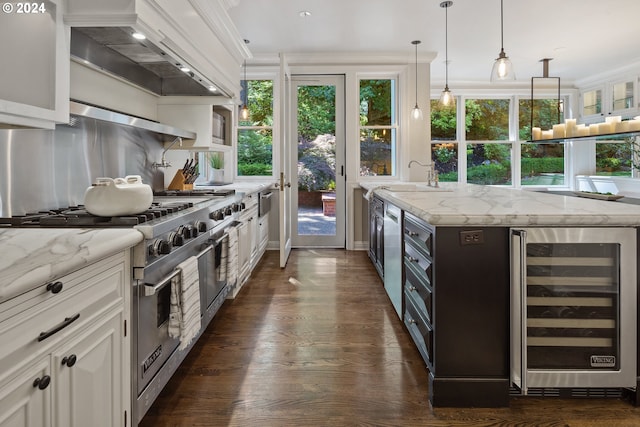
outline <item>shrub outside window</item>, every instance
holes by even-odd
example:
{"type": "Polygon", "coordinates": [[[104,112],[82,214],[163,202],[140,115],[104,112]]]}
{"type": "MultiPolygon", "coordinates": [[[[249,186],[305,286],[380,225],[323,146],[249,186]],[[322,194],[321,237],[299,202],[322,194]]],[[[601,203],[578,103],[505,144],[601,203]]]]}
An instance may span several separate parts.
{"type": "Polygon", "coordinates": [[[432,159],[433,164],[439,176],[439,180],[445,182],[458,182],[458,143],[456,139],[457,125],[457,112],[455,108],[442,107],[437,99],[431,99],[431,137],[432,143],[431,147],[432,159]]]}

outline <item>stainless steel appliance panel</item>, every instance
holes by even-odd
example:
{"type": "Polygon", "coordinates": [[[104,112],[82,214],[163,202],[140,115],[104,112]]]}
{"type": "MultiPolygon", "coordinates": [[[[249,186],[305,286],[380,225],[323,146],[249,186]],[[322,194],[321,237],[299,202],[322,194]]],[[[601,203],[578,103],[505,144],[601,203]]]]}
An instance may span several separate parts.
{"type": "Polygon", "coordinates": [[[605,388],[636,387],[636,355],[637,327],[636,228],[528,228],[512,230],[512,332],[511,375],[512,383],[526,395],[532,388],[605,388]]]}

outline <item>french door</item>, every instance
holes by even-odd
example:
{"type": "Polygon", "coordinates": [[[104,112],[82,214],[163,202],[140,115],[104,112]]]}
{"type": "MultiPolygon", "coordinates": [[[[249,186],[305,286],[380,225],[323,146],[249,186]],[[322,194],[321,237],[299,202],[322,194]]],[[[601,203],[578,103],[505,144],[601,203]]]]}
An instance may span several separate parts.
{"type": "Polygon", "coordinates": [[[293,75],[291,81],[290,103],[291,107],[290,169],[291,177],[291,228],[292,246],[297,247],[345,247],[345,140],[344,75],[293,75]]]}

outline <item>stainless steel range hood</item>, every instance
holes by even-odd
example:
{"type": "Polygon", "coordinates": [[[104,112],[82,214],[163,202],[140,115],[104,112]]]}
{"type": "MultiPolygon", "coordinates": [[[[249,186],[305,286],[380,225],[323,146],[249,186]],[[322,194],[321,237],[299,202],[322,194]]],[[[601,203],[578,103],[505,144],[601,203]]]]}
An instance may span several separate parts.
{"type": "Polygon", "coordinates": [[[73,125],[73,116],[78,116],[90,118],[106,122],[133,127],[157,133],[163,141],[172,140],[177,137],[191,140],[195,140],[197,136],[196,133],[149,120],[120,113],[89,105],[71,101],[70,104],[70,112],[71,118],[70,125],[73,125]]]}
{"type": "Polygon", "coordinates": [[[137,40],[132,37],[134,30],[128,27],[71,27],[71,58],[90,65],[131,82],[158,95],[189,95],[208,96],[216,95],[229,96],[219,89],[215,83],[201,75],[183,60],[156,46],[148,40],[137,40]],[[191,69],[186,72],[180,70],[184,66],[191,69]],[[216,87],[216,91],[211,91],[211,86],[216,87]]]}

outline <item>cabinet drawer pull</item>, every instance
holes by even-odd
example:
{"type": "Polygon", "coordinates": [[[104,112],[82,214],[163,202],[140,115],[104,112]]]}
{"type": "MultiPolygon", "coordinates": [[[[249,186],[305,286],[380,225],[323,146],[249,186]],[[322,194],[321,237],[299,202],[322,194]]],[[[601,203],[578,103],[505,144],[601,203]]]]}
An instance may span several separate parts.
{"type": "Polygon", "coordinates": [[[77,356],[74,354],[69,355],[71,356],[66,356],[61,360],[62,365],[67,365],[65,366],[70,367],[74,366],[77,360],[77,356]]]}
{"type": "Polygon", "coordinates": [[[413,231],[407,230],[406,229],[405,233],[410,236],[413,237],[415,237],[419,235],[419,233],[413,231]]]}
{"type": "Polygon", "coordinates": [[[414,286],[409,286],[409,291],[413,292],[417,290],[418,289],[414,286]]]}
{"type": "Polygon", "coordinates": [[[409,318],[408,321],[409,324],[417,324],[417,322],[413,319],[409,318]]]}
{"type": "Polygon", "coordinates": [[[41,378],[36,378],[33,383],[33,387],[37,387],[38,389],[42,390],[46,389],[49,385],[51,380],[51,376],[45,375],[41,378]]]}
{"type": "Polygon", "coordinates": [[[407,257],[408,261],[413,262],[417,262],[420,260],[409,255],[407,255],[407,257]]]}
{"type": "Polygon", "coordinates": [[[54,282],[47,284],[46,289],[46,290],[51,292],[52,294],[56,294],[60,292],[63,288],[63,283],[59,281],[55,282],[54,282]]]}
{"type": "Polygon", "coordinates": [[[58,332],[63,329],[67,327],[77,320],[80,316],[80,312],[74,315],[75,316],[65,318],[65,320],[50,330],[45,332],[41,332],[38,337],[36,341],[40,342],[50,337],[58,332]]]}

